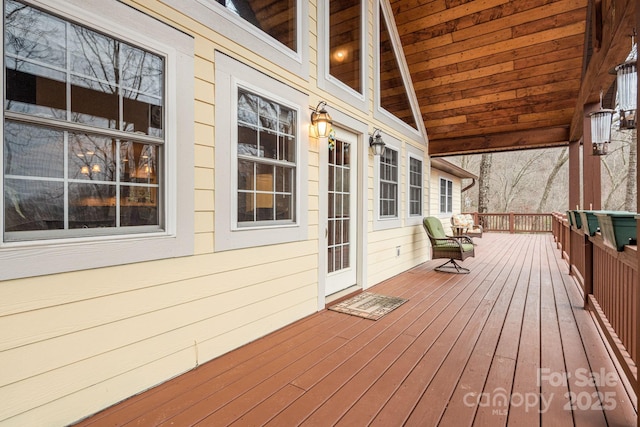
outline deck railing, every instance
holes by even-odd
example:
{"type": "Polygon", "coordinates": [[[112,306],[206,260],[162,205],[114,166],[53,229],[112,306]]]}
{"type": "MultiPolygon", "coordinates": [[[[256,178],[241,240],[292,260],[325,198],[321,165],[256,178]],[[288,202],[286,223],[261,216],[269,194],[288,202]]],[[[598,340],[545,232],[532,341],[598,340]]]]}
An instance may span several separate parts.
{"type": "Polygon", "coordinates": [[[585,307],[592,311],[623,369],[634,388],[638,388],[637,369],[639,357],[637,353],[638,327],[638,309],[637,305],[638,279],[638,261],[637,246],[625,246],[624,251],[620,252],[605,243],[600,233],[593,236],[586,236],[581,228],[570,227],[565,215],[555,213],[553,217],[554,224],[553,231],[558,248],[565,254],[569,267],[569,272],[573,275],[583,291],[585,300],[585,307]]]}
{"type": "Polygon", "coordinates": [[[483,231],[487,231],[517,233],[533,233],[552,232],[553,220],[553,215],[550,213],[480,213],[475,212],[469,214],[473,215],[475,223],[482,225],[483,231]]]}

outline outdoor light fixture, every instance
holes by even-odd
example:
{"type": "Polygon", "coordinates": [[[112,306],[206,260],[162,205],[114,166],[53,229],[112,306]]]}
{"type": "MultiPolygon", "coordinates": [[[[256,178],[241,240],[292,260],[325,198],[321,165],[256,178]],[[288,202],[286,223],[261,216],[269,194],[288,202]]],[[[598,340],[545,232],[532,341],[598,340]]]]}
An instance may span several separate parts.
{"type": "Polygon", "coordinates": [[[602,91],[600,97],[600,110],[589,114],[591,123],[592,154],[596,156],[606,155],[608,152],[608,147],[611,140],[611,128],[612,118],[614,110],[602,108],[602,91]]]}
{"type": "Polygon", "coordinates": [[[637,47],[635,44],[635,29],[632,38],[632,51],[627,60],[623,63],[615,67],[615,71],[617,75],[617,84],[618,102],[620,110],[620,129],[636,129],[637,93],[638,82],[637,71],[637,47]]]}
{"type": "Polygon", "coordinates": [[[332,121],[331,117],[325,109],[326,108],[323,107],[327,105],[325,101],[320,101],[315,110],[311,114],[311,124],[315,127],[317,136],[320,137],[327,137],[330,133],[332,121]]]}
{"type": "Polygon", "coordinates": [[[374,156],[380,156],[384,154],[385,150],[385,143],[382,139],[381,132],[380,134],[380,129],[374,129],[373,134],[370,136],[369,141],[370,147],[372,148],[374,156]]]}

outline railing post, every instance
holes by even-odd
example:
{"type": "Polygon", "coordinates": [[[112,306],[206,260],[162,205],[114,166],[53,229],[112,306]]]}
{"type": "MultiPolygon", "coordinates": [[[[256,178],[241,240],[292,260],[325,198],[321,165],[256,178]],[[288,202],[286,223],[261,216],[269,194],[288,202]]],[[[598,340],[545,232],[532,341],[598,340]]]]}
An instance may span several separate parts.
{"type": "Polygon", "coordinates": [[[589,295],[593,294],[593,244],[588,236],[585,234],[583,235],[584,243],[584,274],[583,278],[584,284],[584,308],[589,310],[589,295]]]}
{"type": "Polygon", "coordinates": [[[509,232],[512,234],[516,233],[515,232],[515,214],[512,212],[510,212],[509,215],[509,232]]]}

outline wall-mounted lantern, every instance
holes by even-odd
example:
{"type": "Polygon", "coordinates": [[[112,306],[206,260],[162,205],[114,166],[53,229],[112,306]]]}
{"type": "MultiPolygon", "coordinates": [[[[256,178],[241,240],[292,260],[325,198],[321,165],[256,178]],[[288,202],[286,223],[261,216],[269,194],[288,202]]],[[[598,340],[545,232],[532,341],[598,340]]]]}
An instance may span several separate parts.
{"type": "Polygon", "coordinates": [[[384,154],[386,145],[382,138],[380,129],[376,128],[371,136],[370,135],[369,142],[370,146],[373,152],[374,156],[380,156],[384,154]]]}
{"type": "Polygon", "coordinates": [[[332,123],[332,119],[324,107],[327,105],[325,101],[320,101],[315,110],[311,114],[311,123],[315,129],[317,137],[328,137],[330,132],[332,123]]]}

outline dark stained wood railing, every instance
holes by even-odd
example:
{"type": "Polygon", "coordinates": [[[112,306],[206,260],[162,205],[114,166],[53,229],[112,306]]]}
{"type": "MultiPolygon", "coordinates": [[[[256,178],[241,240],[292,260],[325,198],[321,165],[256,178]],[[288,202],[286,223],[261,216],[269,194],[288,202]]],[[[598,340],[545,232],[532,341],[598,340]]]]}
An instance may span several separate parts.
{"type": "Polygon", "coordinates": [[[474,216],[474,223],[482,225],[483,231],[494,232],[525,233],[537,233],[552,232],[553,216],[551,213],[480,213],[475,212],[470,214],[474,216]]]}
{"type": "Polygon", "coordinates": [[[570,227],[565,215],[557,213],[553,214],[553,231],[559,249],[567,254],[569,270],[584,293],[585,307],[592,311],[631,384],[636,388],[638,387],[637,368],[639,357],[637,349],[638,332],[638,259],[637,246],[625,246],[624,251],[620,252],[605,243],[599,231],[595,236],[586,236],[581,228],[570,227]]]}
{"type": "MultiPolygon", "coordinates": [[[[593,309],[600,324],[619,359],[626,360],[629,356],[636,366],[638,362],[638,354],[636,354],[637,326],[637,309],[636,305],[638,277],[638,267],[637,246],[625,246],[624,252],[620,252],[606,244],[599,233],[589,239],[593,245],[593,277],[592,294],[588,296],[589,304],[593,309]],[[622,343],[622,348],[617,344],[622,343]]],[[[629,377],[635,370],[626,363],[621,363],[629,377]]]]}

